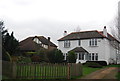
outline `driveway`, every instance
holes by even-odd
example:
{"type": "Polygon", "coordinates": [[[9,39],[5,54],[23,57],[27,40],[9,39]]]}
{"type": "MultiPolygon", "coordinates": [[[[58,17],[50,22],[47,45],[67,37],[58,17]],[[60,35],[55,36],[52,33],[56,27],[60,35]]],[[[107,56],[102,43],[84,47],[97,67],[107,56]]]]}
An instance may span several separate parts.
{"type": "Polygon", "coordinates": [[[115,77],[118,71],[118,68],[116,67],[109,67],[102,69],[94,72],[88,75],[81,78],[82,79],[116,79],[116,77],[115,77]]]}

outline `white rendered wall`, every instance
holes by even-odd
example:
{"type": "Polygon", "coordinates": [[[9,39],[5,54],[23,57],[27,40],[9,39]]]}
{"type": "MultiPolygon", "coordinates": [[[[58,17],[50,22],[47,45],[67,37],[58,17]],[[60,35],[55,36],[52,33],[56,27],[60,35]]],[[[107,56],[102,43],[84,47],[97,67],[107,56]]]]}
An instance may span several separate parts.
{"type": "MultiPolygon", "coordinates": [[[[81,40],[81,46],[78,45],[78,40],[70,40],[70,44],[71,44],[69,48],[64,48],[64,41],[59,41],[58,44],[58,48],[64,53],[66,53],[71,50],[75,48],[76,47],[82,47],[88,51],[90,53],[98,53],[98,61],[106,61],[108,65],[109,63],[109,59],[112,58],[116,59],[116,50],[110,45],[109,40],[108,40],[105,38],[101,39],[100,37],[98,40],[97,38],[97,46],[89,46],[89,41],[90,39],[81,40]]],[[[85,60],[78,60],[81,61],[83,63],[87,61],[85,60]]]]}

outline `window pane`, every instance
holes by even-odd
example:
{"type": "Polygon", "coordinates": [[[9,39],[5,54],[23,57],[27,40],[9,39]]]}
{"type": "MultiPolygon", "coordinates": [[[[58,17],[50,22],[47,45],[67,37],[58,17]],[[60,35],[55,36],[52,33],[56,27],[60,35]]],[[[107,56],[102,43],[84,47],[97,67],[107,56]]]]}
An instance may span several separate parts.
{"type": "Polygon", "coordinates": [[[95,39],[95,46],[97,46],[97,39],[95,39]]]}
{"type": "Polygon", "coordinates": [[[96,60],[98,60],[98,53],[96,53],[95,61],[96,60]]]}
{"type": "Polygon", "coordinates": [[[84,60],[84,53],[80,54],[82,55],[82,60],[84,60]]]}
{"type": "Polygon", "coordinates": [[[91,62],[91,52],[89,55],[89,59],[91,62]]]}
{"type": "Polygon", "coordinates": [[[89,54],[85,53],[85,60],[88,60],[88,55],[89,54]]]}
{"type": "Polygon", "coordinates": [[[94,46],[94,39],[92,39],[92,46],[94,46]]]}
{"type": "Polygon", "coordinates": [[[79,60],[81,60],[82,56],[81,57],[81,53],[79,53],[79,60]]]}
{"type": "Polygon", "coordinates": [[[78,40],[78,44],[80,47],[81,43],[81,40],[78,40]]]}
{"type": "Polygon", "coordinates": [[[91,38],[89,44],[91,47],[91,38]]]}
{"type": "Polygon", "coordinates": [[[92,60],[94,60],[94,53],[92,53],[92,60]]]}

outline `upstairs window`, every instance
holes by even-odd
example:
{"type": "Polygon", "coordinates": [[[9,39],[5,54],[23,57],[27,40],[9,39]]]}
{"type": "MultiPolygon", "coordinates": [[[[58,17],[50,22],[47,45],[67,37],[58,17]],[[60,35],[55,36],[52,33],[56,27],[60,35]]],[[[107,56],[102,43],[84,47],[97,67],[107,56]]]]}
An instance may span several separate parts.
{"type": "Polygon", "coordinates": [[[41,44],[41,42],[38,38],[35,38],[32,40],[38,44],[41,44]]]}
{"type": "Polygon", "coordinates": [[[70,47],[70,41],[69,40],[65,40],[64,43],[64,47],[66,48],[70,47]]]}
{"type": "Polygon", "coordinates": [[[97,39],[90,39],[89,44],[91,46],[97,46],[97,39]]]}
{"type": "Polygon", "coordinates": [[[78,40],[78,46],[81,46],[81,40],[78,40]]]}

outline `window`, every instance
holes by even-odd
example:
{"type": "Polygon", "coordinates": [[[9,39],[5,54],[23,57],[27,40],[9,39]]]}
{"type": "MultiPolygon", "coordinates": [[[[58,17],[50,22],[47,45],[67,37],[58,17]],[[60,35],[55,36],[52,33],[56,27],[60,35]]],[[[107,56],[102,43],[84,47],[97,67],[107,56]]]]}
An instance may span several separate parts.
{"type": "Polygon", "coordinates": [[[78,46],[82,45],[81,44],[81,40],[78,40],[78,46]]]}
{"type": "Polygon", "coordinates": [[[84,53],[79,53],[79,60],[84,60],[84,53]]]}
{"type": "Polygon", "coordinates": [[[96,61],[98,60],[98,53],[90,53],[89,56],[89,60],[96,61]]]}
{"type": "Polygon", "coordinates": [[[42,43],[38,38],[35,38],[32,40],[38,44],[41,44],[42,43]]]}
{"type": "Polygon", "coordinates": [[[85,55],[85,60],[89,60],[89,54],[87,52],[85,55]]]}
{"type": "Polygon", "coordinates": [[[96,53],[95,59],[97,62],[98,58],[98,53],[96,53]]]}
{"type": "Polygon", "coordinates": [[[91,46],[97,46],[97,39],[90,39],[89,44],[91,46]]]}
{"type": "Polygon", "coordinates": [[[94,60],[94,53],[92,53],[92,60],[94,60]]]}
{"type": "Polygon", "coordinates": [[[91,53],[90,53],[88,58],[90,58],[87,60],[91,61],[91,53]]]}
{"type": "Polygon", "coordinates": [[[67,40],[65,41],[64,42],[64,47],[67,47],[65,48],[70,47],[70,42],[71,41],[67,40]]]}

